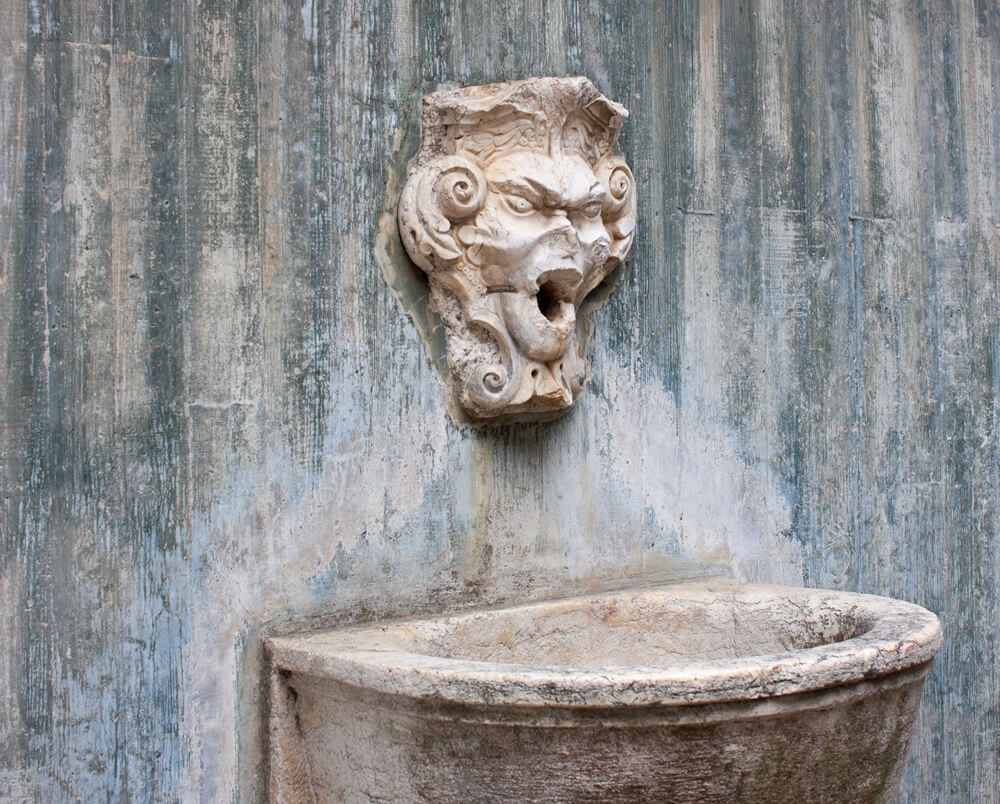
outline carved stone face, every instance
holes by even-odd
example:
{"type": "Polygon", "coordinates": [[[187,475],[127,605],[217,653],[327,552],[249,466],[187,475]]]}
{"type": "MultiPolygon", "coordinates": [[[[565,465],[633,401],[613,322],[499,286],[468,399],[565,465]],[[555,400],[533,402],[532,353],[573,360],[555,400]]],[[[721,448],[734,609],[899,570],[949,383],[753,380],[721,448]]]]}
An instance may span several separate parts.
{"type": "Polygon", "coordinates": [[[584,384],[587,368],[577,344],[577,306],[629,250],[634,222],[634,192],[629,167],[613,153],[614,133],[627,111],[602,97],[587,79],[531,79],[527,81],[432,95],[425,97],[424,150],[434,155],[412,170],[399,204],[401,235],[411,256],[430,276],[432,301],[446,326],[450,364],[460,404],[474,419],[526,419],[550,416],[570,406],[584,384]]]}
{"type": "Polygon", "coordinates": [[[605,264],[610,252],[610,236],[601,217],[607,193],[588,164],[576,154],[561,158],[527,152],[518,152],[490,164],[484,172],[488,186],[484,203],[474,222],[478,247],[475,256],[488,292],[503,292],[502,307],[506,324],[525,357],[548,364],[561,356],[575,324],[577,297],[586,277],[605,264]]]}

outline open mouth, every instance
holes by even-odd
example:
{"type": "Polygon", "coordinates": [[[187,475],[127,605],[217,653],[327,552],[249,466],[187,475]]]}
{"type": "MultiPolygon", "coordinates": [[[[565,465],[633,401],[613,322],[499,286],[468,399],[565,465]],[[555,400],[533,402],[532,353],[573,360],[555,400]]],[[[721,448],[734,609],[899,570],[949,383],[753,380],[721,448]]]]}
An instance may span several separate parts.
{"type": "Polygon", "coordinates": [[[552,282],[546,282],[540,286],[536,299],[540,312],[550,321],[554,321],[560,313],[562,302],[565,301],[560,295],[560,291],[556,284],[552,282]]]}
{"type": "Polygon", "coordinates": [[[571,304],[573,296],[580,282],[580,274],[575,264],[570,263],[572,267],[560,268],[544,272],[538,276],[538,289],[536,300],[540,311],[549,321],[553,321],[562,316],[563,304],[571,304]]]}

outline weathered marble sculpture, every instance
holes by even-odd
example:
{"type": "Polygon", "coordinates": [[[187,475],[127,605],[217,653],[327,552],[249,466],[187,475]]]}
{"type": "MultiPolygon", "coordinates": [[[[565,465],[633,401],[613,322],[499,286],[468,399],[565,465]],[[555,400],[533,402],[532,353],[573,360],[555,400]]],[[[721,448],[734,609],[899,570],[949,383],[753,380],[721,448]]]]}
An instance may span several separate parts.
{"type": "Polygon", "coordinates": [[[632,242],[636,215],[634,181],[628,165],[613,152],[616,132],[629,113],[624,107],[604,97],[587,78],[539,78],[432,93],[424,97],[421,146],[397,205],[401,238],[411,258],[429,277],[431,301],[445,325],[450,371],[459,405],[475,420],[525,420],[553,417],[571,406],[586,381],[587,365],[577,335],[576,315],[581,302],[627,254],[632,242]]]}

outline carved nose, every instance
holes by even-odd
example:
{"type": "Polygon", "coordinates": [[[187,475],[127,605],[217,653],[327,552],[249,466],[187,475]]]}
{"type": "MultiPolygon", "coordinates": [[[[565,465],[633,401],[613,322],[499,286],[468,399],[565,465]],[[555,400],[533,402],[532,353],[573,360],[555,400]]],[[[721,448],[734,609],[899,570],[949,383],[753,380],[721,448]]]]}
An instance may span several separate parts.
{"type": "Polygon", "coordinates": [[[580,245],[579,235],[575,226],[569,218],[564,210],[559,210],[553,214],[548,233],[552,240],[553,244],[561,244],[571,249],[577,249],[580,245]]]}
{"type": "Polygon", "coordinates": [[[551,216],[553,220],[553,224],[560,229],[575,230],[575,227],[569,217],[568,211],[560,208],[556,208],[552,210],[551,216]]]}

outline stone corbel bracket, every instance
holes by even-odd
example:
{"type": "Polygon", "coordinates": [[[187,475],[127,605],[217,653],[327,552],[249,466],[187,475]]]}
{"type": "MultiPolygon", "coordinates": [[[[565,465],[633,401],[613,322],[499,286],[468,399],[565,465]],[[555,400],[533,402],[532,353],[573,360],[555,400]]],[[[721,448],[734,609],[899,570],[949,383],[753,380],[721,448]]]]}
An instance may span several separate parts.
{"type": "Polygon", "coordinates": [[[626,161],[614,154],[615,135],[629,113],[624,107],[606,98],[585,78],[539,78],[432,93],[423,97],[422,146],[410,169],[397,209],[400,236],[410,257],[429,277],[431,302],[444,323],[451,379],[458,403],[469,417],[480,422],[550,419],[570,407],[582,389],[589,371],[577,337],[576,317],[580,304],[630,251],[636,216],[634,180],[626,161]]]}

